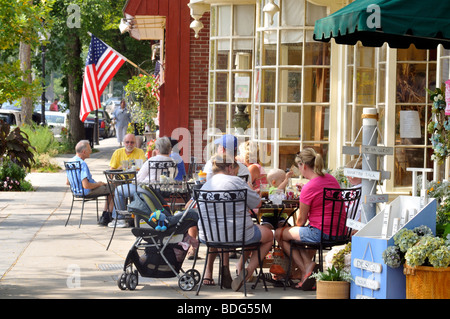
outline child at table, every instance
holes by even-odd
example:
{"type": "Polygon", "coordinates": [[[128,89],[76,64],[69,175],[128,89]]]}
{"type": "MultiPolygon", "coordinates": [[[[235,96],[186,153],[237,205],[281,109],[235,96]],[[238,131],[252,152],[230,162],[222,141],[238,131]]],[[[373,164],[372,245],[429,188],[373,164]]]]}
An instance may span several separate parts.
{"type": "MultiPolygon", "coordinates": [[[[289,179],[293,176],[292,170],[287,173],[281,169],[272,169],[267,176],[267,180],[269,184],[269,195],[274,193],[278,190],[285,190],[286,185],[289,183],[289,179]]],[[[276,216],[272,213],[263,213],[261,219],[261,224],[268,227],[272,229],[282,226],[285,222],[287,215],[286,213],[282,213],[277,220],[276,216]]]]}

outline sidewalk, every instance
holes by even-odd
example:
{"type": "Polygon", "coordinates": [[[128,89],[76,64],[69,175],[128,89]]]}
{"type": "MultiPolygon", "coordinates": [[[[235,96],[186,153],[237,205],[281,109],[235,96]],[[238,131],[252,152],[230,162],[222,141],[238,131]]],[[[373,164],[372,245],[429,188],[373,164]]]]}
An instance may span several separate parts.
{"type": "MultiPolygon", "coordinates": [[[[244,299],[243,292],[236,292],[215,286],[203,286],[199,296],[195,296],[195,291],[184,291],[178,288],[178,278],[139,278],[139,284],[135,291],[121,291],[116,284],[117,277],[121,274],[125,258],[135,239],[129,228],[117,229],[111,247],[105,251],[113,229],[98,226],[96,222],[95,202],[86,203],[81,228],[78,227],[82,203],[75,202],[71,218],[67,227],[64,226],[71,204],[72,196],[66,184],[65,171],[57,173],[31,173],[27,177],[35,188],[36,192],[0,192],[0,299],[37,298],[42,299],[53,298],[64,299],[116,298],[123,299],[131,298],[162,299],[244,299]]],[[[87,162],[95,180],[106,181],[102,171],[109,168],[109,160],[113,152],[119,146],[115,138],[103,140],[94,148],[100,151],[93,153],[87,162]]],[[[276,288],[269,284],[267,293],[260,282],[255,290],[248,289],[248,299],[315,299],[315,292],[306,292],[290,289],[276,288]]],[[[205,258],[198,261],[195,268],[202,272],[205,258]]],[[[62,165],[63,161],[69,159],[74,155],[65,155],[56,159],[62,165]]],[[[186,259],[182,268],[186,270],[191,269],[192,262],[186,259]]],[[[200,249],[200,256],[205,256],[204,251],[200,249]]],[[[234,272],[234,260],[230,271],[234,272]]],[[[104,202],[99,202],[100,211],[104,202]]],[[[213,268],[217,271],[217,265],[213,268]]]]}

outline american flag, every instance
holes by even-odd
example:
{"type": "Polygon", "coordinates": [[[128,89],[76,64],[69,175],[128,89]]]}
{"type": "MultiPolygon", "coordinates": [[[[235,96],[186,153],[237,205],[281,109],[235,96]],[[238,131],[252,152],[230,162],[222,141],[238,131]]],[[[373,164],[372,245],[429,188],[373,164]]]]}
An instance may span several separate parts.
{"type": "Polygon", "coordinates": [[[89,113],[92,111],[100,108],[100,97],[107,85],[123,64],[127,59],[118,53],[99,39],[92,35],[86,62],[83,85],[81,100],[80,115],[80,120],[84,122],[89,113]]]}

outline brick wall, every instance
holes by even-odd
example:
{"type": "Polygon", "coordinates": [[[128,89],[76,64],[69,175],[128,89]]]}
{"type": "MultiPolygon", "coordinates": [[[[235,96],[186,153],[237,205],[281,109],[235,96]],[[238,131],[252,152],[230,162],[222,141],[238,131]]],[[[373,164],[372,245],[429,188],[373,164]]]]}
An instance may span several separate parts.
{"type": "Polygon", "coordinates": [[[203,134],[207,128],[208,110],[208,85],[209,63],[209,40],[210,18],[210,13],[206,12],[200,20],[205,27],[199,33],[199,37],[195,39],[195,33],[191,28],[190,47],[190,72],[189,117],[189,125],[188,129],[191,135],[191,155],[197,157],[200,161],[200,156],[199,150],[203,151],[206,146],[206,140],[203,140],[203,134]]]}

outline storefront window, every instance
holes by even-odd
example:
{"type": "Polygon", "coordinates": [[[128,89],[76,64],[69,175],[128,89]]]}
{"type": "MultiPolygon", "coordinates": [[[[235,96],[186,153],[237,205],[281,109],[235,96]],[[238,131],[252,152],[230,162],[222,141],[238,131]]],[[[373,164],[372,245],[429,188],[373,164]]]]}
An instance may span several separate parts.
{"type": "MultiPolygon", "coordinates": [[[[362,142],[362,136],[361,132],[362,122],[361,118],[364,108],[379,108],[377,97],[380,97],[381,88],[384,87],[385,79],[381,78],[379,83],[377,95],[377,79],[382,75],[377,74],[378,66],[382,63],[386,63],[379,58],[386,49],[386,46],[379,48],[364,47],[359,42],[356,46],[348,46],[345,48],[347,64],[345,77],[346,81],[345,107],[344,110],[344,121],[343,125],[345,145],[350,146],[359,146],[362,142]]],[[[346,163],[352,158],[344,153],[344,163],[346,163]]]]}
{"type": "MultiPolygon", "coordinates": [[[[431,116],[430,109],[430,103],[426,88],[434,88],[436,85],[436,50],[419,50],[412,46],[408,49],[401,49],[397,50],[396,96],[396,102],[395,115],[396,119],[395,134],[395,149],[394,156],[395,166],[394,187],[400,187],[411,186],[412,178],[412,173],[407,171],[407,167],[424,167],[433,168],[433,163],[431,160],[431,147],[427,130],[427,124],[431,116]],[[409,126],[412,121],[416,121],[416,125],[406,131],[403,126],[409,126]]],[[[431,173],[428,178],[433,178],[431,173]]]]}
{"type": "Polygon", "coordinates": [[[261,76],[256,78],[255,85],[260,91],[255,90],[255,110],[259,110],[260,120],[254,122],[259,133],[263,129],[269,130],[265,138],[260,134],[255,134],[255,139],[262,141],[269,139],[274,141],[273,145],[272,162],[267,164],[268,169],[274,167],[284,169],[291,167],[295,153],[307,145],[316,149],[322,154],[328,147],[330,84],[330,44],[318,43],[312,39],[315,21],[326,16],[326,7],[318,6],[304,0],[274,0],[281,10],[274,15],[273,25],[266,14],[262,11],[268,0],[261,0],[259,16],[261,21],[257,21],[256,43],[261,46],[255,50],[262,55],[255,58],[262,63],[255,66],[255,74],[261,76]]]}
{"type": "MultiPolygon", "coordinates": [[[[210,141],[225,133],[234,134],[241,140],[249,137],[251,127],[253,74],[255,15],[255,5],[231,5],[211,5],[210,54],[210,79],[209,90],[210,108],[213,118],[209,120],[209,132],[214,132],[209,135],[210,141]]],[[[215,148],[211,147],[207,150],[210,156],[215,148]]]]}

